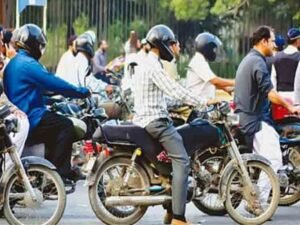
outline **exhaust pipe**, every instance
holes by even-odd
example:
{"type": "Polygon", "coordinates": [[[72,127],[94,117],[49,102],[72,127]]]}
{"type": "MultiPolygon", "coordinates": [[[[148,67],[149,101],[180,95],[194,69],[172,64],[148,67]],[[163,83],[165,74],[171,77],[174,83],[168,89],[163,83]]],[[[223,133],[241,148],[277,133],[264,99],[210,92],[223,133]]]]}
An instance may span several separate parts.
{"type": "Polygon", "coordinates": [[[167,195],[163,195],[161,196],[117,196],[107,197],[105,201],[105,205],[110,207],[117,206],[129,206],[127,205],[136,206],[149,206],[160,205],[172,200],[172,197],[167,195]]]}

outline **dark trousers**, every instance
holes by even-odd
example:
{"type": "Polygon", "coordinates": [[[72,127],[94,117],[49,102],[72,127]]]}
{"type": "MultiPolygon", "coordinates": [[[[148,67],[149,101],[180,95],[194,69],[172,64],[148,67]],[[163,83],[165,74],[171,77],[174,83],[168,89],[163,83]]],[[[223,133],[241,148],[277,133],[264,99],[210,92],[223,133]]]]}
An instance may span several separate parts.
{"type": "Polygon", "coordinates": [[[187,198],[187,191],[189,167],[189,158],[185,149],[182,138],[172,124],[172,122],[166,118],[164,119],[159,119],[152,122],[144,128],[151,136],[159,141],[168,153],[169,156],[172,160],[172,167],[173,171],[172,182],[172,208],[174,215],[184,217],[187,198]]]}
{"type": "Polygon", "coordinates": [[[72,121],[65,117],[52,112],[47,111],[43,116],[40,122],[37,127],[33,128],[30,132],[26,144],[31,145],[42,143],[44,143],[46,148],[45,151],[45,158],[51,162],[55,165],[60,175],[67,178],[71,175],[71,164],[72,144],[74,140],[74,129],[72,121]]]}

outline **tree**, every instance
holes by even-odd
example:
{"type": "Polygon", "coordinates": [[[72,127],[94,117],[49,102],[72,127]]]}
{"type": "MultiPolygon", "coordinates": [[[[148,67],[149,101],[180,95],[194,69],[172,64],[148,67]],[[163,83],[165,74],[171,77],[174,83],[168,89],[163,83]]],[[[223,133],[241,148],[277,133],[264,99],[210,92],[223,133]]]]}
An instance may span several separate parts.
{"type": "Polygon", "coordinates": [[[161,6],[169,9],[174,12],[176,19],[185,21],[192,20],[204,20],[210,16],[215,16],[224,18],[227,17],[234,17],[239,16],[241,12],[245,11],[258,10],[271,10],[274,14],[274,16],[285,16],[292,19],[294,23],[300,23],[300,0],[264,0],[266,1],[258,0],[161,0],[161,6]]]}

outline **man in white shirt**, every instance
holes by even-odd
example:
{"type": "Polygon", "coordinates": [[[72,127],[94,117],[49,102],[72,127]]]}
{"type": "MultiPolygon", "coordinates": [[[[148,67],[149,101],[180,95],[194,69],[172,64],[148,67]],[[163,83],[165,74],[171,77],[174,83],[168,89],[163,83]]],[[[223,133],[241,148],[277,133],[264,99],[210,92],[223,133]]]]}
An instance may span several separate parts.
{"type": "Polygon", "coordinates": [[[60,62],[60,65],[57,70],[57,76],[72,84],[76,86],[81,87],[85,86],[89,88],[94,92],[104,89],[106,85],[101,81],[97,80],[91,73],[92,65],[92,59],[94,55],[94,50],[93,46],[95,42],[95,34],[91,31],[87,31],[79,36],[74,40],[73,51],[74,53],[70,52],[74,55],[73,58],[71,56],[64,58],[64,61],[60,62]],[[90,75],[87,78],[86,75],[90,75]]]}
{"type": "Polygon", "coordinates": [[[215,98],[215,94],[216,88],[225,90],[227,92],[231,92],[235,83],[233,79],[226,79],[218,77],[211,69],[208,62],[212,62],[218,60],[222,53],[222,43],[219,38],[212,34],[205,32],[206,33],[201,33],[196,37],[195,42],[196,52],[189,64],[189,68],[188,68],[186,85],[189,90],[193,93],[199,96],[202,96],[208,99],[212,99],[215,98]]]}
{"type": "Polygon", "coordinates": [[[72,67],[68,66],[74,64],[75,57],[74,54],[73,42],[75,41],[77,37],[76,35],[71,35],[73,36],[70,36],[67,42],[68,48],[68,49],[61,57],[57,66],[56,73],[56,74],[60,74],[60,77],[67,77],[67,74],[71,74],[73,71],[72,67]]]}

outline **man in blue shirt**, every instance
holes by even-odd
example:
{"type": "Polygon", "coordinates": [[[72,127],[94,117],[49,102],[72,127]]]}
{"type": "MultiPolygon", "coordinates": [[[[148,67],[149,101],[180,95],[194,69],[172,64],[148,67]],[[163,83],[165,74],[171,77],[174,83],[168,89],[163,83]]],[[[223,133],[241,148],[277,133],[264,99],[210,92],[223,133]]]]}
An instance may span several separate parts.
{"type": "MultiPolygon", "coordinates": [[[[275,37],[271,28],[266,26],[260,26],[253,34],[251,40],[253,47],[247,55],[242,61],[239,66],[236,75],[235,95],[234,100],[236,104],[236,111],[240,118],[240,127],[246,138],[249,146],[256,153],[265,157],[270,161],[275,172],[282,166],[282,155],[279,142],[279,137],[272,125],[272,121],[269,108],[269,101],[287,108],[292,113],[298,113],[300,110],[294,107],[283,99],[274,89],[272,84],[270,75],[268,71],[265,57],[271,56],[274,45],[275,37]]],[[[262,202],[266,202],[268,198],[270,189],[266,179],[262,175],[258,182],[258,187],[262,190],[260,198],[262,202]]]]}
{"type": "Polygon", "coordinates": [[[70,162],[71,158],[72,146],[74,139],[74,130],[72,122],[67,118],[47,110],[43,96],[44,92],[49,91],[69,97],[78,98],[84,98],[90,95],[89,89],[81,87],[76,87],[55,76],[47,71],[39,62],[39,60],[43,53],[47,42],[46,37],[40,28],[33,24],[26,24],[20,28],[16,42],[19,52],[10,62],[7,66],[4,72],[4,89],[6,94],[10,101],[14,104],[21,110],[27,114],[30,125],[30,129],[28,139],[29,144],[45,143],[46,149],[45,157],[57,167],[58,171],[62,178],[74,180],[78,178],[76,173],[72,171],[70,162]]]}

